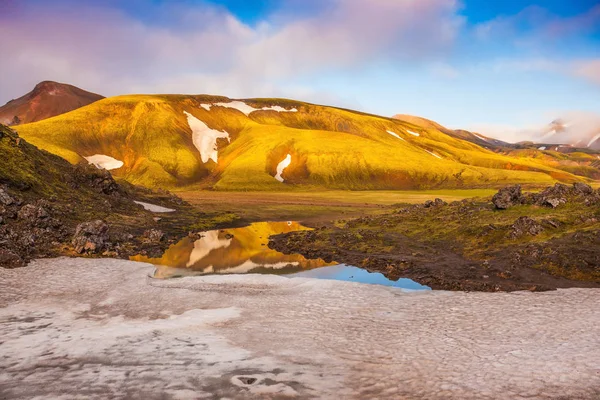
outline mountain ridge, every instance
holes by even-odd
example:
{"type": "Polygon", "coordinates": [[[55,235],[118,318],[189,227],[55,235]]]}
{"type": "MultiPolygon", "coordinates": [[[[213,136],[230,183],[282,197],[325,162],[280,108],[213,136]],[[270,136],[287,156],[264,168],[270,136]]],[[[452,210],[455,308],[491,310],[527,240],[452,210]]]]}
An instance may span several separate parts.
{"type": "Polygon", "coordinates": [[[9,101],[4,105],[0,107],[0,123],[13,126],[42,120],[66,113],[104,98],[104,96],[89,92],[72,85],[50,81],[42,81],[35,86],[33,90],[18,98],[9,101]]]}

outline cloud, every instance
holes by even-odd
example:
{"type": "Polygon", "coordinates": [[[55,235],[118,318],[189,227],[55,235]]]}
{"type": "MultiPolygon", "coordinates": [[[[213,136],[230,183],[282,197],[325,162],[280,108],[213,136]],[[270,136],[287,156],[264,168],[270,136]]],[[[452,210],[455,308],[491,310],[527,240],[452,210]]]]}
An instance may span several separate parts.
{"type": "Polygon", "coordinates": [[[590,60],[582,61],[574,63],[573,68],[573,73],[577,76],[581,77],[590,81],[596,84],[600,85],[600,59],[590,60]]]}
{"type": "MultiPolygon", "coordinates": [[[[240,97],[280,95],[292,96],[299,88],[298,80],[323,72],[357,70],[378,62],[425,63],[436,60],[451,49],[463,22],[457,14],[459,4],[453,0],[371,0],[367,6],[363,0],[325,0],[312,9],[313,14],[294,17],[285,7],[250,27],[222,8],[204,4],[186,7],[139,0],[134,3],[153,18],[142,19],[119,7],[120,2],[79,3],[68,0],[56,2],[31,1],[11,2],[10,15],[0,15],[0,36],[11,40],[0,40],[0,53],[5,56],[0,66],[0,75],[7,78],[0,81],[0,102],[21,95],[38,82],[47,79],[68,82],[105,95],[138,92],[214,93],[240,97]]],[[[313,96],[321,96],[317,90],[313,96]]],[[[303,88],[304,94],[311,91],[303,88]]]]}

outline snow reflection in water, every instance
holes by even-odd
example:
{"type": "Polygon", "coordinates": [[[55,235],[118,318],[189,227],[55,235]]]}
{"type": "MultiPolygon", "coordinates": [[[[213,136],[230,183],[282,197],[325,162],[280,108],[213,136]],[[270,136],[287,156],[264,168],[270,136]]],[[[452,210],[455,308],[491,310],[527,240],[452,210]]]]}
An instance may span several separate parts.
{"type": "Polygon", "coordinates": [[[156,266],[155,278],[172,278],[186,276],[217,274],[245,274],[250,273],[273,274],[324,279],[333,279],[385,285],[415,290],[429,289],[409,279],[401,279],[397,281],[390,281],[381,274],[369,272],[360,268],[332,263],[327,263],[321,259],[308,259],[299,254],[283,254],[268,247],[269,236],[278,234],[311,229],[296,222],[258,222],[246,227],[202,232],[200,239],[185,238],[170,247],[161,258],[151,258],[143,256],[134,256],[131,260],[151,263],[156,266]]]}

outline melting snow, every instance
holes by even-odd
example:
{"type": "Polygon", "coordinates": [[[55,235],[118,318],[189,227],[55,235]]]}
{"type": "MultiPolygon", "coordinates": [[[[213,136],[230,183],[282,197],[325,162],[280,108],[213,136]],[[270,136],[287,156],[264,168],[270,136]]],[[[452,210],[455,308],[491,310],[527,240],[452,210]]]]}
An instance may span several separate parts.
{"type": "Polygon", "coordinates": [[[473,134],[473,135],[481,140],[488,142],[486,141],[489,141],[485,138],[481,136],[474,133],[473,134]]]}
{"type": "MultiPolygon", "coordinates": [[[[289,110],[284,108],[280,106],[274,106],[258,108],[255,108],[241,101],[231,101],[233,102],[226,103],[222,102],[213,104],[215,106],[219,106],[229,108],[237,109],[243,113],[247,116],[251,113],[255,111],[265,110],[270,110],[280,112],[295,112],[299,111],[295,108],[289,110]]],[[[203,104],[201,106],[206,109],[210,111],[211,105],[203,104]]]]}
{"type": "Polygon", "coordinates": [[[426,152],[439,159],[442,159],[442,157],[430,151],[426,150],[425,150],[426,152]]]}
{"type": "Polygon", "coordinates": [[[283,171],[291,164],[292,159],[290,154],[288,154],[284,160],[280,162],[277,166],[277,173],[274,178],[280,182],[284,182],[284,180],[281,175],[282,175],[283,171]]]}
{"type": "Polygon", "coordinates": [[[338,281],[280,277],[271,275],[227,275],[161,280],[147,278],[153,268],[149,264],[107,259],[60,258],[34,261],[24,269],[0,269],[0,352],[0,383],[3,398],[126,398],[137,392],[141,398],[279,398],[296,393],[296,398],[353,399],[377,398],[382,399],[414,398],[443,399],[554,398],[558,392],[565,398],[593,399],[598,397],[598,362],[600,358],[599,289],[563,289],[547,292],[490,293],[431,291],[404,293],[394,288],[338,281]]]}
{"type": "Polygon", "coordinates": [[[546,147],[544,146],[542,146],[537,149],[539,150],[546,150],[546,147]]]}
{"type": "Polygon", "coordinates": [[[216,164],[218,159],[217,139],[222,138],[226,138],[229,142],[230,140],[229,134],[227,132],[210,129],[207,125],[189,113],[184,110],[184,113],[187,117],[189,125],[192,131],[193,137],[193,143],[200,153],[202,162],[207,163],[209,159],[212,159],[216,164]]]}
{"type": "Polygon", "coordinates": [[[211,107],[211,105],[209,104],[201,104],[200,106],[205,109],[205,110],[210,111],[211,107]]]}
{"type": "Polygon", "coordinates": [[[95,165],[97,168],[101,169],[112,170],[120,168],[125,164],[123,162],[112,157],[105,155],[97,154],[92,156],[87,157],[83,157],[91,164],[95,165]]]}
{"type": "Polygon", "coordinates": [[[600,139],[600,133],[598,134],[592,138],[590,142],[588,143],[587,147],[589,147],[595,142],[599,139],[600,139]]]}
{"type": "Polygon", "coordinates": [[[419,133],[406,129],[408,133],[414,136],[415,136],[419,137],[420,135],[419,133]]]}
{"type": "Polygon", "coordinates": [[[175,212],[176,210],[156,205],[149,203],[138,201],[134,201],[134,203],[141,205],[142,205],[145,210],[157,213],[164,213],[175,212]]]}
{"type": "Polygon", "coordinates": [[[402,137],[395,133],[389,130],[386,131],[386,132],[395,137],[403,141],[405,141],[402,137]]]}

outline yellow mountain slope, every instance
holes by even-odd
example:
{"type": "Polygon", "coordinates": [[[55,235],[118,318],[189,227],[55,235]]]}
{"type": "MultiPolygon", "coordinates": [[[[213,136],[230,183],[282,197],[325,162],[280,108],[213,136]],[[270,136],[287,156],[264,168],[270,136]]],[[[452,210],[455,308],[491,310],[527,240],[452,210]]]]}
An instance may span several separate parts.
{"type": "Polygon", "coordinates": [[[413,189],[493,186],[508,183],[532,183],[547,184],[557,180],[569,182],[583,179],[534,158],[513,157],[493,152],[473,143],[446,134],[434,126],[419,126],[409,122],[342,109],[282,99],[259,99],[237,100],[214,96],[164,95],[129,95],[104,99],[69,113],[35,123],[20,126],[16,129],[25,139],[39,147],[59,155],[74,163],[87,161],[98,162],[98,156],[114,159],[111,165],[113,174],[134,183],[152,187],[193,187],[226,190],[283,190],[297,186],[345,189],[413,189]]]}

